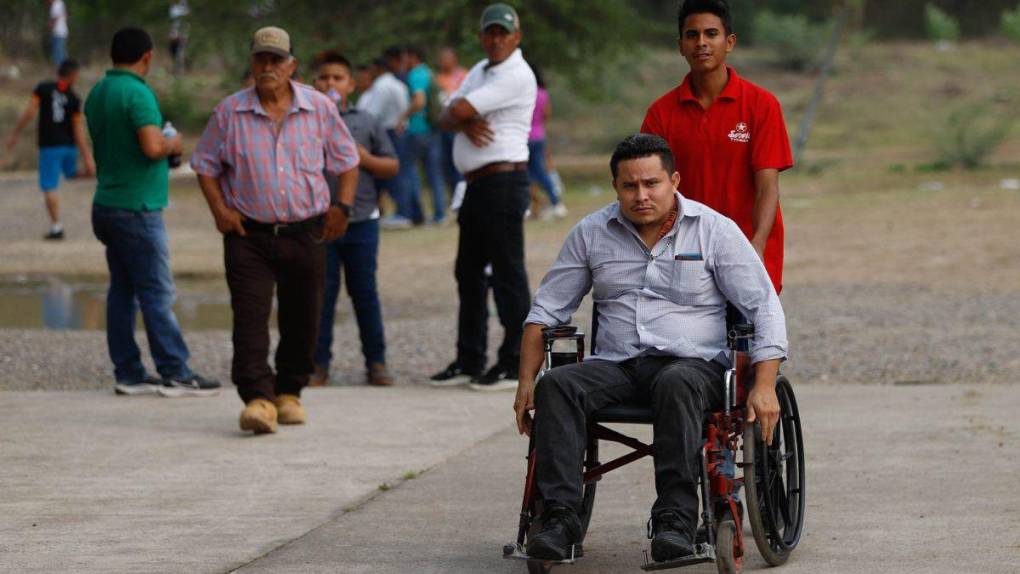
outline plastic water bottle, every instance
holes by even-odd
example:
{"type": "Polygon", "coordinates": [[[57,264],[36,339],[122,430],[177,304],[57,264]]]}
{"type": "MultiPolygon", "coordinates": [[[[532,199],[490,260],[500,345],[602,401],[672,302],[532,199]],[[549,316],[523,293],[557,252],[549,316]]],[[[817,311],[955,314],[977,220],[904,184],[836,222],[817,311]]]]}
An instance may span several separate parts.
{"type": "MultiPolygon", "coordinates": [[[[171,138],[179,134],[170,121],[165,122],[162,132],[162,135],[167,138],[171,138]]],[[[169,168],[178,168],[181,164],[181,153],[175,153],[167,157],[169,168]]]]}

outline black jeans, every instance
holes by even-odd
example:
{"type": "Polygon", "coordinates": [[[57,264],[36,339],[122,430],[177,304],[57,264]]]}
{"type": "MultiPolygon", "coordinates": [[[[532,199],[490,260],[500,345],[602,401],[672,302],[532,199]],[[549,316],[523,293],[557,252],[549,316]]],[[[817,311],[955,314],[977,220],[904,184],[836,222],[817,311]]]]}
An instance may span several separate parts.
{"type": "Polygon", "coordinates": [[[696,359],[661,356],[642,356],[618,363],[600,360],[593,360],[558,367],[545,374],[537,385],[535,393],[535,411],[536,487],[547,508],[554,504],[566,505],[579,513],[582,499],[582,469],[588,417],[600,408],[621,403],[651,405],[654,412],[654,459],[657,499],[652,509],[654,515],[666,510],[677,511],[694,534],[699,504],[698,488],[703,425],[706,413],[723,408],[724,393],[722,379],[726,368],[718,363],[696,359]]]}
{"type": "Polygon", "coordinates": [[[233,344],[234,350],[231,375],[241,398],[246,403],[257,398],[272,400],[279,394],[299,395],[313,370],[313,357],[319,324],[324,281],[325,245],[315,241],[312,236],[322,234],[318,229],[289,236],[275,236],[268,233],[249,230],[244,237],[234,234],[224,235],[225,266],[233,314],[233,344]],[[269,321],[272,314],[274,287],[277,295],[277,317],[280,337],[275,356],[276,374],[267,362],[270,345],[269,321]]]}
{"type": "Polygon", "coordinates": [[[530,200],[527,172],[506,172],[486,176],[468,185],[458,217],[460,231],[455,271],[460,302],[458,323],[457,360],[464,370],[482,370],[486,363],[487,331],[487,289],[491,285],[500,321],[506,333],[498,355],[499,362],[515,373],[519,363],[523,324],[530,309],[530,295],[524,255],[524,215],[530,200]],[[492,278],[486,278],[485,267],[492,263],[492,278]]]}

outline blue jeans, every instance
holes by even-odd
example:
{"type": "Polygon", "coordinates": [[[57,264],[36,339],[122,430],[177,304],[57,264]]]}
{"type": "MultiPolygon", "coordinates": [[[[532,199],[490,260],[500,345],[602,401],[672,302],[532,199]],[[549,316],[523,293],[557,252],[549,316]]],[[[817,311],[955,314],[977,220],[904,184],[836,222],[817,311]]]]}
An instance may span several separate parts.
{"type": "Polygon", "coordinates": [[[315,358],[316,365],[328,366],[332,358],[333,331],[336,305],[340,290],[341,266],[346,274],[347,291],[352,301],[358,325],[366,368],[373,363],[385,363],[385,342],[382,316],[376,281],[377,260],[379,244],[379,220],[370,220],[350,224],[345,236],[326,245],[325,288],[315,358]]]}
{"type": "Polygon", "coordinates": [[[421,180],[418,168],[419,161],[424,164],[426,178],[433,195],[433,221],[441,221],[445,215],[445,188],[442,169],[442,142],[437,132],[425,134],[405,134],[406,143],[405,156],[400,159],[401,175],[404,179],[405,192],[409,198],[409,212],[399,213],[419,224],[424,220],[421,203],[421,180]]]}
{"type": "Polygon", "coordinates": [[[66,58],[66,47],[67,37],[61,37],[51,36],[50,41],[50,57],[54,66],[60,66],[66,58]]]}
{"type": "Polygon", "coordinates": [[[560,201],[557,195],[555,186],[547,170],[545,158],[546,140],[528,141],[529,154],[528,171],[530,180],[539,184],[546,192],[552,205],[557,205],[560,201]]]}
{"type": "Polygon", "coordinates": [[[146,373],[134,335],[137,310],[141,309],[145,330],[157,371],[164,378],[186,378],[192,374],[187,365],[189,352],[172,309],[175,297],[175,287],[169,264],[168,240],[161,210],[141,211],[112,208],[94,204],[92,210],[93,233],[105,246],[110,278],[106,314],[108,348],[116,380],[122,383],[136,383],[145,380],[146,373]]]}

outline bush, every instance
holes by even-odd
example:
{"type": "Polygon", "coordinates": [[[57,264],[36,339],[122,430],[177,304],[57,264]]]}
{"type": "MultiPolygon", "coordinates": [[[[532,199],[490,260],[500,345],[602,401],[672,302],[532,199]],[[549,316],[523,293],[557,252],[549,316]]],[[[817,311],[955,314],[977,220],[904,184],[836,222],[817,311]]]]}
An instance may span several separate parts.
{"type": "Polygon", "coordinates": [[[199,131],[203,129],[211,109],[203,109],[195,91],[195,87],[186,80],[180,79],[170,79],[162,90],[158,86],[156,90],[164,120],[173,123],[178,131],[199,131]]]}
{"type": "Polygon", "coordinates": [[[942,130],[934,135],[934,141],[939,157],[934,163],[940,165],[957,165],[967,169],[975,169],[983,165],[987,159],[1001,144],[1007,137],[1012,126],[1007,114],[991,105],[971,105],[960,108],[950,114],[942,130]]]}
{"type": "Polygon", "coordinates": [[[1001,28],[1003,33],[1013,42],[1020,44],[1020,4],[1013,11],[1004,11],[1001,17],[1001,28]]]}
{"type": "Polygon", "coordinates": [[[779,15],[766,11],[757,13],[753,22],[753,40],[755,45],[765,47],[771,50],[779,65],[788,69],[805,71],[815,67],[824,51],[829,30],[829,25],[813,23],[804,15],[779,15]]]}
{"type": "Polygon", "coordinates": [[[925,29],[927,37],[932,40],[943,43],[956,42],[960,36],[960,27],[957,20],[933,4],[930,3],[925,6],[925,29]]]}

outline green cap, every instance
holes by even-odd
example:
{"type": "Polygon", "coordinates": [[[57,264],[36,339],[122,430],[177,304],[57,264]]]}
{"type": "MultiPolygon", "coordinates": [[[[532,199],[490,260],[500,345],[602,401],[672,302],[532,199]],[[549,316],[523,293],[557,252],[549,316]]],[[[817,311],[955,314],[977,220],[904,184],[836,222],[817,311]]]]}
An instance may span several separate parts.
{"type": "Polygon", "coordinates": [[[520,23],[518,15],[514,8],[504,3],[497,3],[488,6],[482,14],[480,24],[482,32],[492,25],[499,25],[509,32],[517,32],[520,28],[520,23]]]}

